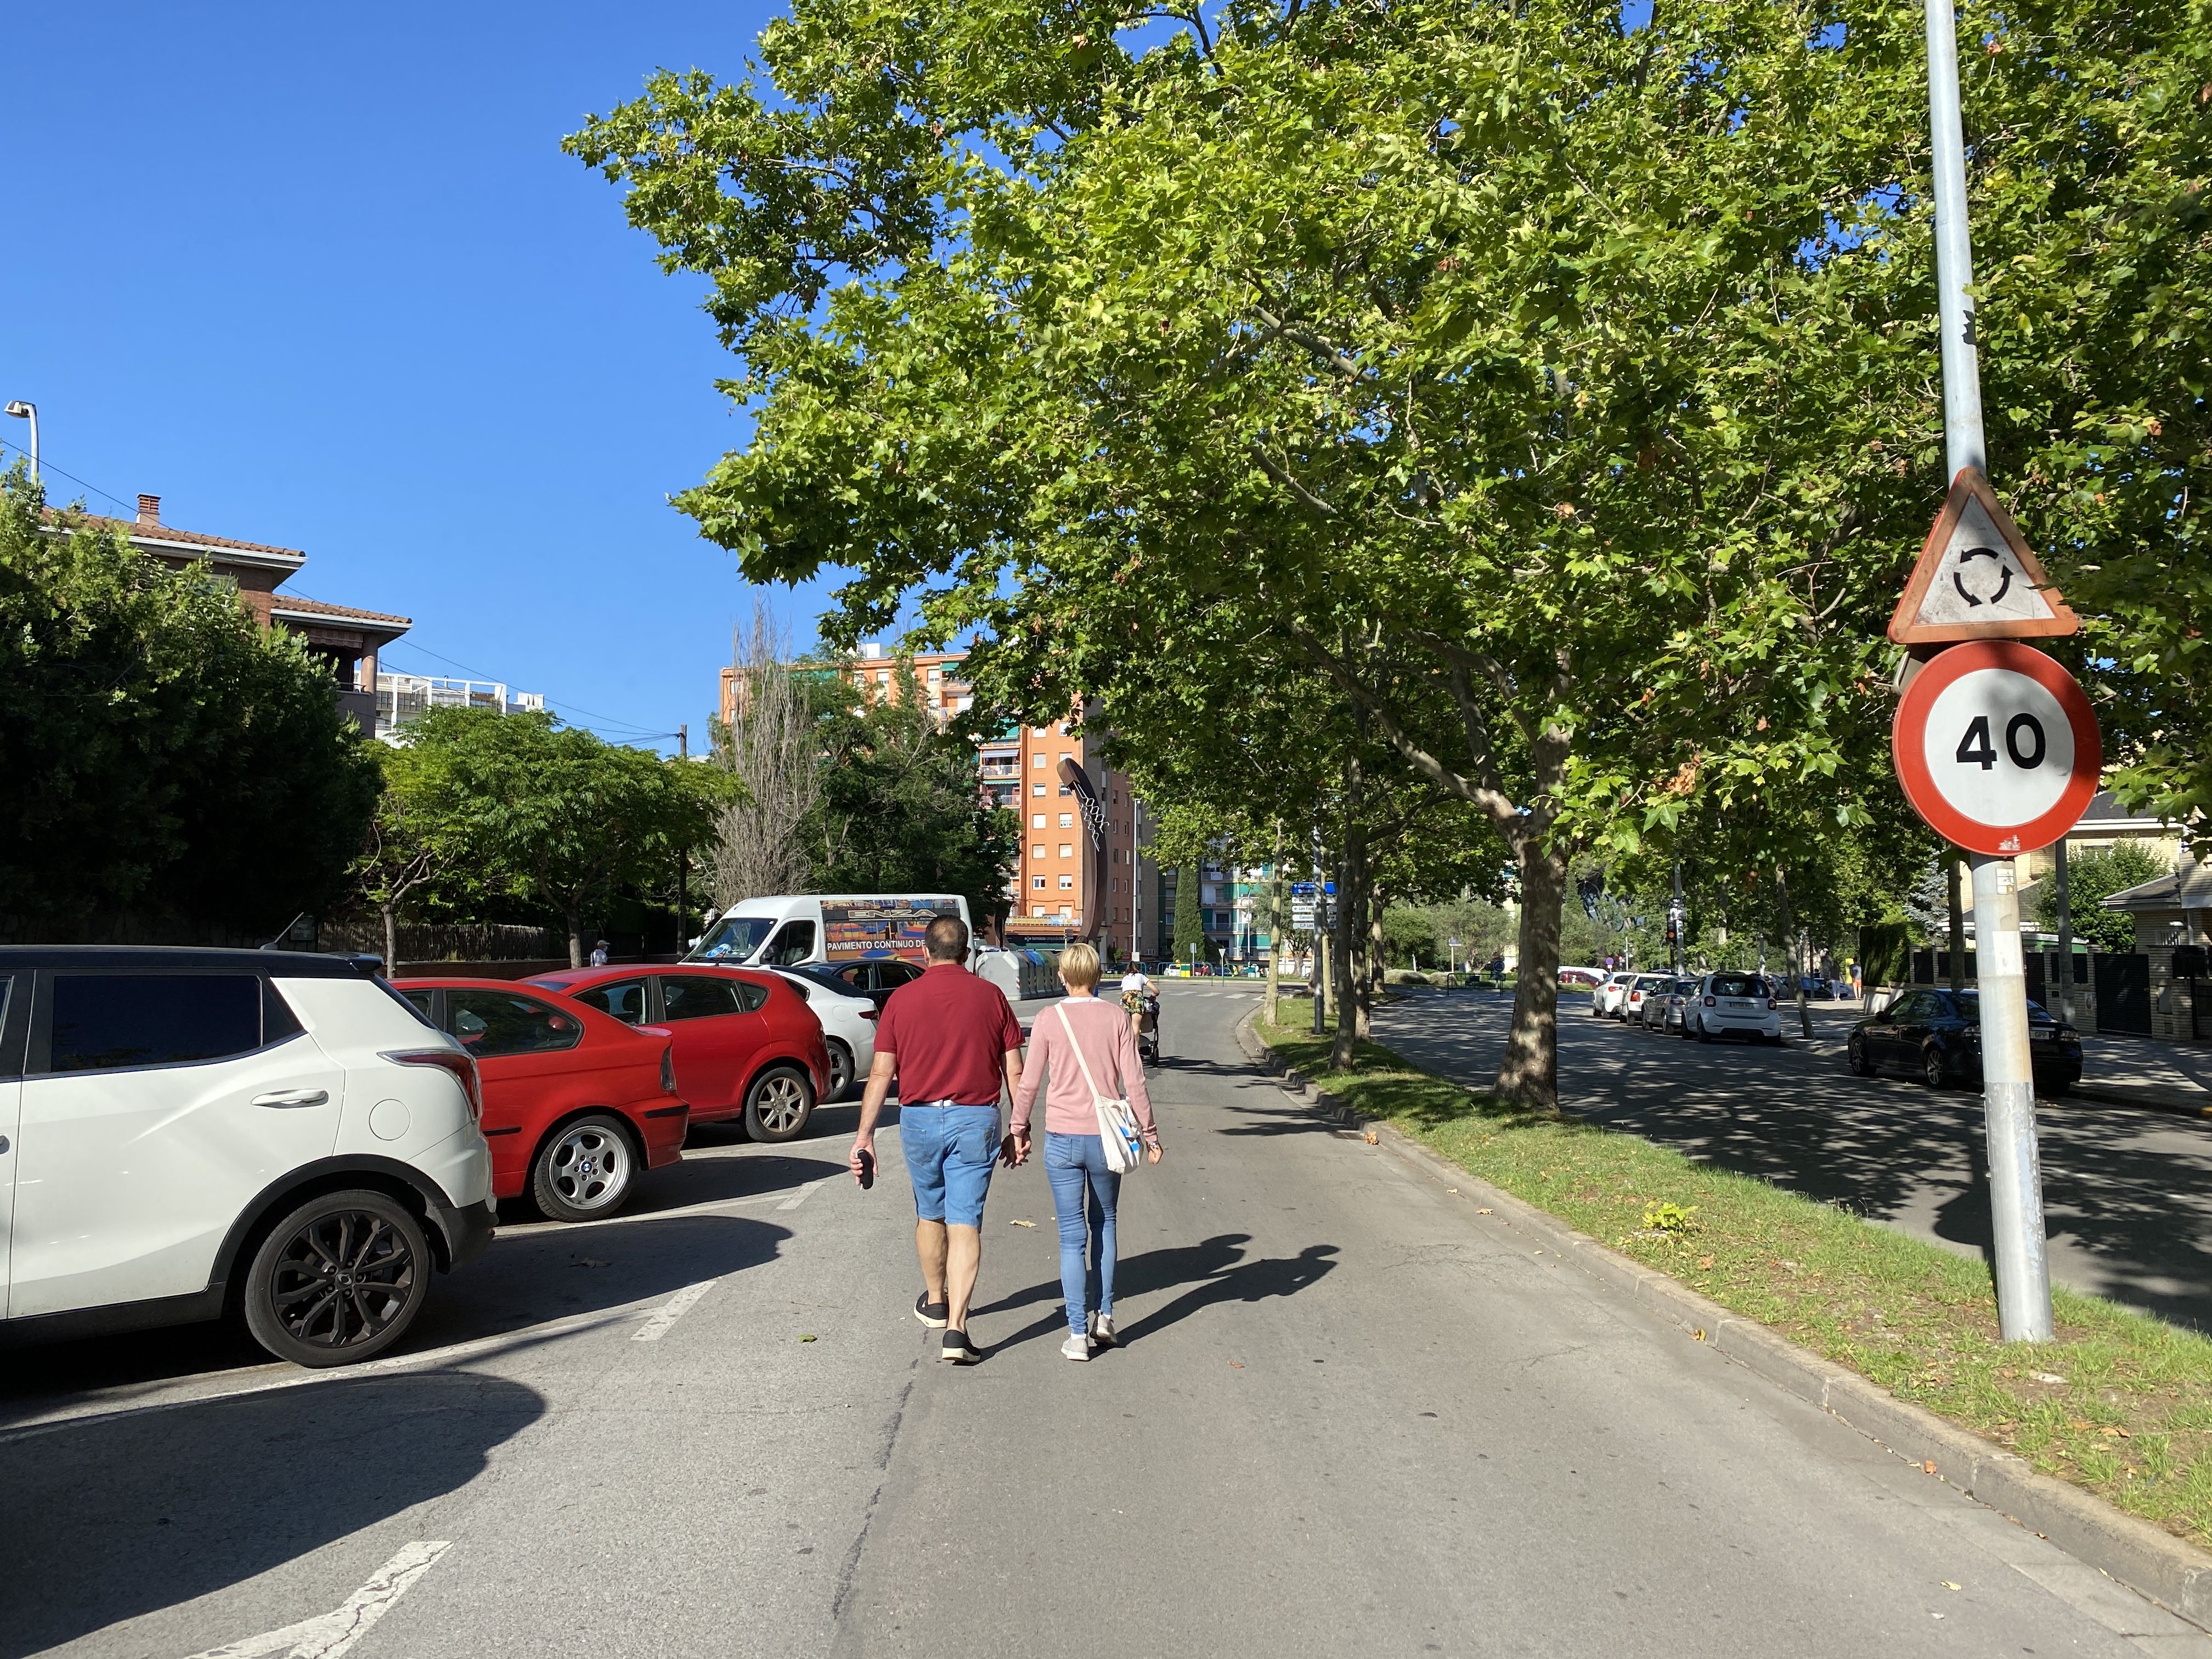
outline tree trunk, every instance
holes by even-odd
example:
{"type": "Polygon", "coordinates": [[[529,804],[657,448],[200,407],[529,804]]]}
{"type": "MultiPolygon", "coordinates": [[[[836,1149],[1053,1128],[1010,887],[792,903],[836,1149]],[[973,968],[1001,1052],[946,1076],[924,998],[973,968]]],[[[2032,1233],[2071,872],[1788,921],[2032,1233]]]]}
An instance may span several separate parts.
{"type": "Polygon", "coordinates": [[[1280,819],[1276,822],[1270,909],[1270,946],[1263,1018],[1271,1027],[1278,1024],[1279,984],[1284,933],[1284,894],[1283,842],[1280,819]]]}
{"type": "Polygon", "coordinates": [[[1350,1067],[1355,1056],[1359,1020],[1358,978],[1353,947],[1356,912],[1347,915],[1352,887],[1353,860],[1349,849],[1340,862],[1336,898],[1331,908],[1334,924],[1329,935],[1331,988],[1335,998],[1335,1036],[1330,1064],[1338,1070],[1350,1067]]]}
{"type": "Polygon", "coordinates": [[[580,910],[570,909],[565,912],[568,945],[569,964],[572,969],[583,967],[585,963],[581,939],[580,910]]]}
{"type": "Polygon", "coordinates": [[[1517,981],[1510,1031],[1494,1085],[1499,1098],[1534,1110],[1557,1109],[1557,1001],[1561,908],[1567,875],[1566,856],[1547,849],[1540,835],[1523,837],[1517,849],[1521,907],[1517,981]]]}
{"type": "Polygon", "coordinates": [[[1965,937],[1959,855],[1956,849],[1947,846],[1944,850],[1947,876],[1946,885],[1948,912],[1949,988],[1955,993],[1964,989],[1965,937]]]}
{"type": "Polygon", "coordinates": [[[1789,949],[1796,984],[1796,1001],[1800,1018],[1802,1036],[1808,1041],[1814,1035],[1809,1015],[1809,1006],[1804,982],[1807,968],[1804,953],[1801,949],[1797,932],[1793,926],[1784,875],[1778,867],[1777,872],[1777,892],[1782,931],[1789,949]]]}
{"type": "Polygon", "coordinates": [[[398,971],[396,931],[396,903],[388,903],[380,907],[385,946],[384,973],[387,978],[397,977],[398,971]]]}

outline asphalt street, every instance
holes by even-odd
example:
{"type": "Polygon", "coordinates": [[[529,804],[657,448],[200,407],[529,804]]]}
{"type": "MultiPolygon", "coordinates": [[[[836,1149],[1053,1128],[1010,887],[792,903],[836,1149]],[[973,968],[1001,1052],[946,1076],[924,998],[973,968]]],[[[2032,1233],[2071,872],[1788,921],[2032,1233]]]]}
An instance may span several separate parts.
{"type": "Polygon", "coordinates": [[[712,1136],[648,1184],[635,1212],[589,1226],[506,1229],[477,1269],[447,1279],[405,1352],[343,1375],[271,1367],[221,1331],[158,1334],[8,1355],[0,1402],[0,1658],[42,1652],[137,1659],[820,1655],[979,1656],[1707,1655],[2212,1654],[2212,1641],[1613,1294],[1421,1167],[1323,1123],[1241,1066],[1231,1032],[1251,996],[1178,985],[1166,994],[1167,1061],[1153,1082],[1169,1157],[1124,1188],[1118,1314],[1127,1345],[1085,1365],[1064,1362],[1052,1206],[1040,1167],[1002,1176],[988,1206],[975,1369],[934,1364],[935,1338],[912,1318],[911,1208],[891,1136],[884,1181],[863,1194],[838,1170],[854,1109],[826,1110],[816,1139],[776,1150],[712,1136]]]}
{"type": "MultiPolygon", "coordinates": [[[[1844,1038],[1857,1016],[1855,1008],[1814,1009],[1815,1037],[1801,1036],[1794,1008],[1784,1012],[1785,1047],[1779,1050],[1735,1041],[1704,1045],[1589,1017],[1585,996],[1561,997],[1561,1103],[1581,1115],[1675,1146],[1693,1157],[1759,1176],[1970,1255],[1986,1256],[1990,1234],[1982,1097],[1969,1089],[1930,1090],[1917,1081],[1852,1078],[1844,1066],[1844,1038]]],[[[2212,1122],[2073,1098],[2039,1103],[2038,1121],[2051,1273],[2058,1283],[2134,1304],[2175,1322],[2212,1331],[2212,1122]]],[[[1474,990],[1413,994],[1377,1012],[1376,1038],[1443,1075],[1484,1086],[1493,1079],[1510,1017],[1510,994],[1474,990]]]]}

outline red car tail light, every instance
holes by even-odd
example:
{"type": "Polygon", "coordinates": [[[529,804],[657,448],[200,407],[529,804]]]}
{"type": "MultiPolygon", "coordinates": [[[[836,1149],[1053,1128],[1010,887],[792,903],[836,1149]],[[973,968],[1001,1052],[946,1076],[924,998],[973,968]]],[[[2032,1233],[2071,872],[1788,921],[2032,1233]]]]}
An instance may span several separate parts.
{"type": "Polygon", "coordinates": [[[1708,994],[1702,998],[1703,1006],[1711,1007],[1717,1006],[1717,999],[1712,995],[1708,994]]]}
{"type": "Polygon", "coordinates": [[[870,1020],[874,1020],[879,1018],[882,1010],[872,1006],[865,1009],[859,1011],[861,1018],[870,1020]]]}
{"type": "Polygon", "coordinates": [[[1778,1003],[1776,999],[1771,997],[1766,1000],[1765,1006],[1770,1012],[1778,1008],[1778,1003]]]}
{"type": "Polygon", "coordinates": [[[672,1042],[663,1048],[660,1064],[660,1081],[662,1092],[673,1096],[678,1092],[673,1063],[672,1042]]]}
{"type": "Polygon", "coordinates": [[[484,1109],[480,1075],[475,1060],[470,1056],[449,1048],[383,1052],[380,1057],[398,1064],[436,1067],[450,1073],[462,1086],[473,1121],[481,1123],[484,1109]]]}

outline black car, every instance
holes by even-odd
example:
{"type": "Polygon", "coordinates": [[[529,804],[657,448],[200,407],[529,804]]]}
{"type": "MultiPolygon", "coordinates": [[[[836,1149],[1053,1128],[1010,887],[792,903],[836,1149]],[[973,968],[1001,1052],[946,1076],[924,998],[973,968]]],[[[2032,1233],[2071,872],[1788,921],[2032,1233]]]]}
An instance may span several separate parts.
{"type": "MultiPolygon", "coordinates": [[[[1848,1065],[1854,1074],[1866,1077],[1888,1071],[1908,1071],[1936,1089],[1954,1083],[1979,1083],[1981,1073],[1978,992],[1919,988],[1906,991],[1882,1012],[1854,1025],[1847,1042],[1848,1065]]],[[[2027,1005],[2033,1081],[2039,1090],[2052,1094],[2063,1094],[2081,1077],[2081,1049],[2078,1032],[2031,1000],[2027,1005]]]]}
{"type": "Polygon", "coordinates": [[[786,969],[821,981],[842,992],[869,996],[880,1013],[892,990],[920,976],[925,969],[902,959],[884,957],[841,963],[812,963],[796,965],[786,969]]]}

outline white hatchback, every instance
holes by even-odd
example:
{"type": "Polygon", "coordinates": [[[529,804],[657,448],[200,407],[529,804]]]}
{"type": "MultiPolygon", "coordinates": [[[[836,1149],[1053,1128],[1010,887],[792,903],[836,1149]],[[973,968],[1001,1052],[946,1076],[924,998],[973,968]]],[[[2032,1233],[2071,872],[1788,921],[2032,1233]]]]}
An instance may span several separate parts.
{"type": "Polygon", "coordinates": [[[398,1342],[424,1304],[432,1272],[465,1265],[488,1247],[495,1218],[475,1062],[381,981],[350,958],[263,951],[144,948],[8,947],[0,958],[0,1342],[74,1336],[241,1316],[254,1338],[277,1357],[314,1367],[359,1362],[398,1342]]]}
{"type": "Polygon", "coordinates": [[[865,991],[851,988],[836,980],[828,969],[775,969],[798,989],[822,1024],[830,1070],[830,1079],[820,1097],[824,1104],[842,1100],[855,1084],[865,1080],[872,1064],[874,1050],[874,1024],[879,1014],[879,1003],[865,991]]]}
{"type": "Polygon", "coordinates": [[[1723,970],[1708,974],[1695,982],[1684,1011],[1683,1036],[1707,1042],[1718,1036],[1737,1035],[1779,1045],[1782,1041],[1781,1014],[1771,985],[1758,974],[1740,970],[1723,970]]]}

